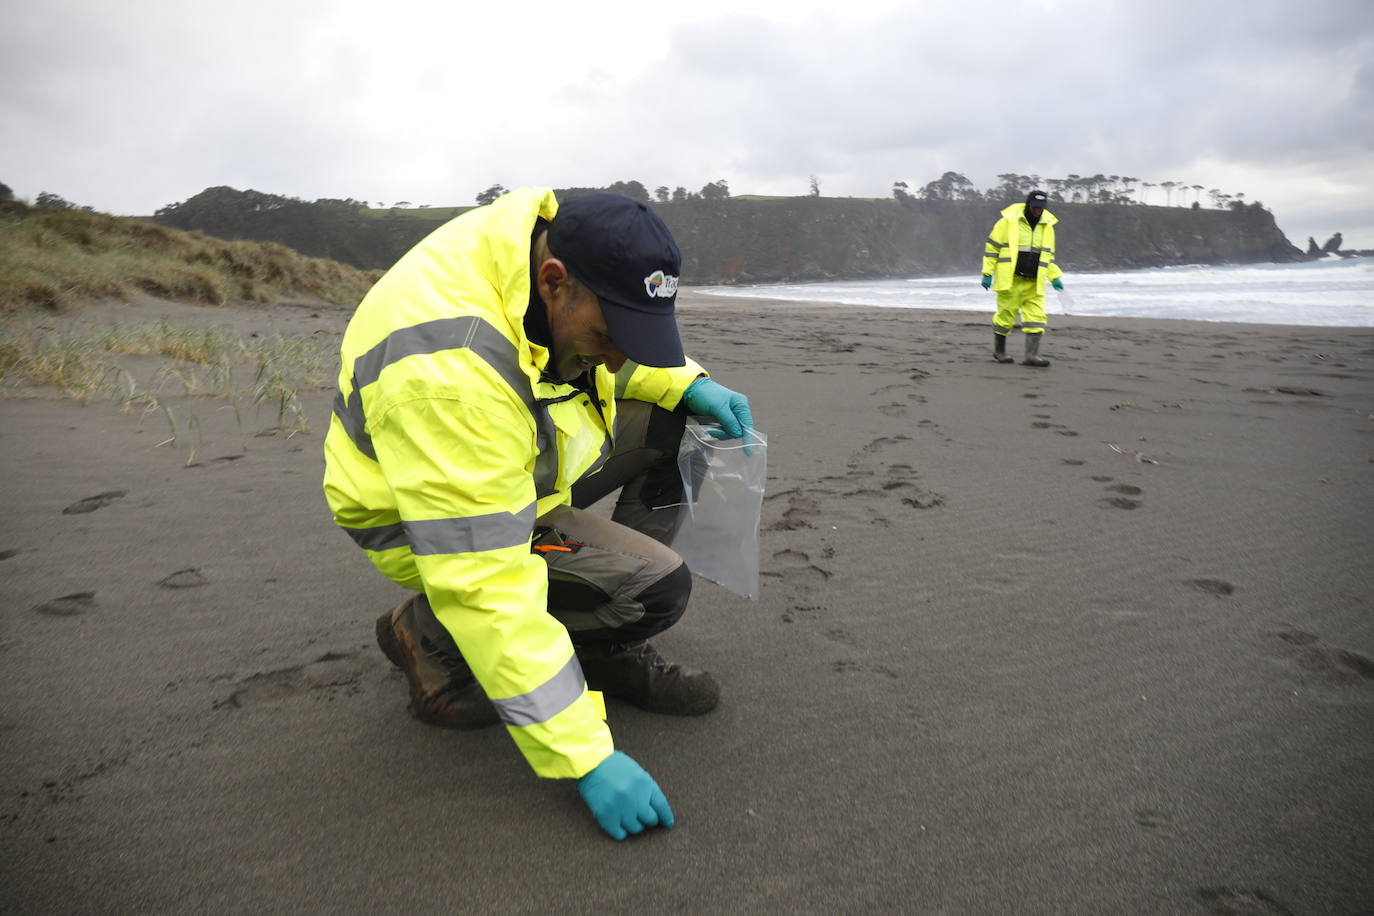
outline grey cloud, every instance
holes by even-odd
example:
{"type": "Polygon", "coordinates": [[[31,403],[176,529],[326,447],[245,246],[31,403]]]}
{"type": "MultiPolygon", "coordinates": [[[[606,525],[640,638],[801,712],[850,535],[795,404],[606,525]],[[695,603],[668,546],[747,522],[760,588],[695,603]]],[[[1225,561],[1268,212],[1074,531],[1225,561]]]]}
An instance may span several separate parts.
{"type": "Polygon", "coordinates": [[[756,178],[780,170],[801,174],[828,162],[906,152],[914,163],[949,154],[945,167],[992,171],[1058,163],[1063,170],[1129,170],[1167,179],[1169,170],[1207,154],[1253,161],[1268,157],[1310,156],[1360,140],[1356,98],[1341,93],[1349,63],[1365,42],[1368,31],[1350,27],[1355,4],[1335,4],[1305,15],[1277,2],[1247,5],[1243,18],[1219,4],[1136,4],[1124,13],[1087,4],[1070,4],[1053,29],[975,27],[918,9],[876,21],[836,20],[783,24],[736,16],[677,30],[662,70],[638,88],[639,98],[667,95],[683,128],[706,136],[718,147],[743,150],[737,161],[756,178]]]}
{"type": "Polygon", "coordinates": [[[0,145],[16,151],[0,180],[127,212],[143,212],[220,182],[298,196],[402,197],[436,203],[463,201],[489,183],[593,184],[628,178],[692,188],[725,176],[736,191],[785,189],[804,194],[808,174],[820,173],[826,193],[884,194],[895,178],[921,183],[956,168],[982,185],[1007,170],[1054,175],[1101,171],[1167,181],[1205,158],[1255,168],[1269,163],[1280,187],[1286,170],[1336,165],[1370,144],[1374,109],[1374,24],[1359,2],[1138,3],[1038,2],[920,5],[879,15],[857,8],[783,21],[739,14],[662,27],[642,53],[662,58],[637,77],[606,55],[548,61],[523,45],[477,78],[462,66],[465,38],[426,34],[410,9],[372,13],[373,20],[333,19],[333,4],[244,2],[218,7],[148,0],[129,6],[20,0],[0,41],[0,145]],[[548,96],[534,96],[507,77],[537,69],[548,96]]]}

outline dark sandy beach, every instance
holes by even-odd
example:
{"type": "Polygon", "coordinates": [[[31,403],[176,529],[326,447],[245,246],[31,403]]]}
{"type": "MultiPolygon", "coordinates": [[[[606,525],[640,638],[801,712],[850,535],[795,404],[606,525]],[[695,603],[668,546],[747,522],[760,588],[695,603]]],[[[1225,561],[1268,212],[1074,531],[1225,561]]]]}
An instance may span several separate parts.
{"type": "MultiPolygon", "coordinates": [[[[460,734],[424,726],[406,714],[404,681],[374,646],[372,620],[401,596],[330,523],[319,485],[330,391],[307,395],[310,432],[272,437],[272,416],[236,416],[211,399],[183,405],[199,419],[198,457],[157,445],[166,431],[103,400],[0,399],[0,913],[1115,913],[1356,914],[1374,909],[1374,330],[1051,316],[1047,371],[991,361],[989,315],[712,299],[684,293],[681,323],[687,348],[725,384],[747,393],[769,442],[769,484],[761,530],[762,597],[748,602],[700,579],[685,620],[658,642],[665,654],[710,668],[725,687],[720,709],[700,719],[663,719],[611,701],[608,714],[617,743],[659,778],[680,824],[618,845],[601,834],[570,784],[534,779],[502,729],[460,734]]],[[[338,336],[346,311],[167,308],[176,319],[338,336]]]]}

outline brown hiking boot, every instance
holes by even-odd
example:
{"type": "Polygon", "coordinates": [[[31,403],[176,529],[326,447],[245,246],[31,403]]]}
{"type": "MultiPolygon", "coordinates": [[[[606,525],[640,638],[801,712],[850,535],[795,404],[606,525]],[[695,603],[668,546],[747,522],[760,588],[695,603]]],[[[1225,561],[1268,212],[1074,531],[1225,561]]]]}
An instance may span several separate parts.
{"type": "Polygon", "coordinates": [[[413,597],[377,619],[376,630],[379,647],[392,663],[406,674],[410,693],[410,710],[415,717],[427,723],[466,730],[478,729],[499,723],[499,715],[477,681],[451,638],[426,607],[418,608],[413,597]]]}
{"type": "Polygon", "coordinates": [[[576,652],[589,688],[626,700],[647,711],[675,715],[701,715],[715,708],[719,699],[719,685],[709,673],[669,662],[645,639],[636,643],[617,645],[593,645],[577,647],[576,652]]]}

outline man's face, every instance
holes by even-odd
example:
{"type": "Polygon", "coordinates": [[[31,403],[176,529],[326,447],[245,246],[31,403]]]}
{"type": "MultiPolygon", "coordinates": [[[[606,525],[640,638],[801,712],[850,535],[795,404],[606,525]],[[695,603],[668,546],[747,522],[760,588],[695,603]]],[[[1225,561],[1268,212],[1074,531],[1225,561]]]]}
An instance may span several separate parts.
{"type": "Polygon", "coordinates": [[[603,363],[614,373],[627,360],[610,336],[599,301],[592,291],[580,283],[565,282],[557,285],[547,305],[552,344],[551,362],[557,376],[565,381],[572,381],[589,369],[603,363]]]}
{"type": "Polygon", "coordinates": [[[1043,212],[1043,207],[1035,205],[1026,207],[1027,214],[1033,219],[1039,219],[1043,212]]]}

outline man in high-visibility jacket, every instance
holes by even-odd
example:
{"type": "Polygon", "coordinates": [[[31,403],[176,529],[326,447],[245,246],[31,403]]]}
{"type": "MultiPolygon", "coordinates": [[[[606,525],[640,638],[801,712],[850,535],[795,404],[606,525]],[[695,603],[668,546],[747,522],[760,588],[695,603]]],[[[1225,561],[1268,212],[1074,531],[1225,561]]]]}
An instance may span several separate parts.
{"type": "Polygon", "coordinates": [[[1057,290],[1063,290],[1062,271],[1055,261],[1055,225],[1059,220],[1045,208],[1047,194],[1036,189],[1030,193],[1024,203],[1010,205],[1003,210],[986,243],[982,269],[982,286],[997,291],[997,309],[994,319],[994,359],[1000,363],[1014,362],[1006,352],[1006,337],[1014,327],[1019,311],[1025,340],[1024,366],[1047,367],[1050,361],[1040,355],[1041,341],[1048,326],[1044,302],[1046,280],[1057,290]]]}
{"type": "Polygon", "coordinates": [[[669,546],[682,489],[675,457],[688,412],[716,418],[725,437],[739,437],[753,425],[747,398],[716,383],[683,352],[674,316],[681,255],[668,229],[648,206],[617,194],[587,194],[559,202],[551,190],[524,188],[446,223],[403,256],[365,296],[343,336],[338,394],[326,441],[325,493],[335,520],[386,576],[415,593],[376,623],[380,649],[407,677],[412,714],[423,721],[467,730],[502,722],[539,776],[573,779],[600,826],[615,839],[674,821],[665,796],[651,776],[613,744],[599,699],[604,691],[656,712],[694,716],[714,709],[720,690],[710,674],[667,662],[647,640],[679,620],[690,596],[690,572],[669,546]],[[611,520],[582,510],[619,487],[621,493],[611,520]]]}

